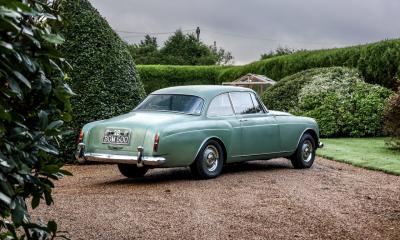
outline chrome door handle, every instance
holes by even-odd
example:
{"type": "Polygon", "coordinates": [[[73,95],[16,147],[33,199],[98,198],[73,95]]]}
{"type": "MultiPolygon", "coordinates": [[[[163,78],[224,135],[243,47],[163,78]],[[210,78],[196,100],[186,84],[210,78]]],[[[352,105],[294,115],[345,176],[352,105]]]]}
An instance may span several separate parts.
{"type": "Polygon", "coordinates": [[[245,119],[241,119],[238,121],[243,122],[247,122],[249,120],[245,119]]]}

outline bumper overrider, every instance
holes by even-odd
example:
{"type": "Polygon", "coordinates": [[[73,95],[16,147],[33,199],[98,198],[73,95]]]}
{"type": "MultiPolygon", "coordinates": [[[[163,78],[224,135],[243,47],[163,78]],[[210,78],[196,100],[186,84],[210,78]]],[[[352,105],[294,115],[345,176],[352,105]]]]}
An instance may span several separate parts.
{"type": "Polygon", "coordinates": [[[158,166],[163,164],[166,162],[166,158],[162,157],[147,156],[143,156],[143,147],[139,146],[137,149],[138,151],[138,156],[120,155],[113,154],[93,153],[85,153],[85,143],[79,143],[77,151],[75,155],[76,159],[80,162],[91,161],[97,162],[112,163],[135,164],[139,167],[145,166],[158,166]]]}

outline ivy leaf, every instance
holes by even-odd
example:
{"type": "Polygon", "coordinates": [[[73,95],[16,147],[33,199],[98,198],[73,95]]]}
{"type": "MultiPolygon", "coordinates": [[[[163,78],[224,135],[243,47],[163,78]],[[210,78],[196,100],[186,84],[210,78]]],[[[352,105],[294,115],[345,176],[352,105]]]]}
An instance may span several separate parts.
{"type": "Polygon", "coordinates": [[[31,88],[31,85],[27,78],[19,72],[17,71],[13,71],[14,75],[23,83],[29,88],[31,88]]]}
{"type": "Polygon", "coordinates": [[[56,34],[45,34],[41,36],[43,37],[42,38],[48,42],[50,43],[57,44],[61,44],[65,41],[64,40],[60,35],[56,34]]]}

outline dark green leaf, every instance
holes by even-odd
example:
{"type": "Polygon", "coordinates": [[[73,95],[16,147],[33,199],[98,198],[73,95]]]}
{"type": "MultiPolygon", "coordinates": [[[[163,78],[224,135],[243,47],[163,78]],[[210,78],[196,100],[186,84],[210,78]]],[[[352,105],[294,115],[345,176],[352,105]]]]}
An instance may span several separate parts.
{"type": "Polygon", "coordinates": [[[56,34],[44,34],[46,35],[42,35],[43,39],[44,39],[49,42],[55,44],[61,44],[65,41],[64,40],[60,35],[56,34]]]}
{"type": "Polygon", "coordinates": [[[14,75],[23,83],[29,88],[31,88],[31,85],[28,79],[26,79],[26,77],[24,75],[17,71],[13,71],[14,75]]]}

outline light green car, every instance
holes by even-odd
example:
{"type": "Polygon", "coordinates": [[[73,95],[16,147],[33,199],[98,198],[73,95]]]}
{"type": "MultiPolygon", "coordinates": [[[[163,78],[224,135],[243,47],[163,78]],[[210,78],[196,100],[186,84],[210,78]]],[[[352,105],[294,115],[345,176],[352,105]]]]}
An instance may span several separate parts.
{"type": "Polygon", "coordinates": [[[84,126],[80,134],[78,148],[76,156],[79,162],[90,161],[112,163],[117,163],[120,171],[123,175],[130,178],[141,177],[151,168],[177,167],[188,166],[197,177],[205,179],[218,176],[221,172],[224,164],[254,160],[264,160],[280,157],[289,158],[295,168],[308,168],[312,166],[317,148],[323,146],[319,139],[319,129],[315,120],[307,117],[294,116],[289,113],[267,110],[254,91],[247,88],[228,86],[210,86],[201,85],[173,87],[159,90],[152,93],[131,112],[114,118],[89,123],[84,126]]]}

